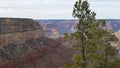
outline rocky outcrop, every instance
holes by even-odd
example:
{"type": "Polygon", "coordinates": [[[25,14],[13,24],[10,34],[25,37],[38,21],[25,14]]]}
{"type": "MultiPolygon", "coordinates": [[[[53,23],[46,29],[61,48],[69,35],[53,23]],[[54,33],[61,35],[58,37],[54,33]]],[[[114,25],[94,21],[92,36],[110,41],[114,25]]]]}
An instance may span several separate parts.
{"type": "Polygon", "coordinates": [[[65,32],[66,33],[71,33],[75,31],[76,29],[77,20],[38,20],[38,21],[43,29],[44,32],[45,30],[45,36],[49,37],[50,38],[56,38],[60,36],[63,36],[65,32]],[[56,37],[56,34],[54,32],[54,31],[50,31],[54,29],[55,30],[57,30],[55,32],[59,33],[57,35],[56,37]]]}
{"type": "Polygon", "coordinates": [[[116,43],[112,43],[112,47],[113,46],[118,50],[119,56],[120,58],[120,29],[119,31],[114,33],[114,35],[118,38],[118,42],[116,43]]]}
{"type": "Polygon", "coordinates": [[[10,44],[16,42],[20,43],[24,43],[26,41],[30,39],[34,39],[44,35],[43,31],[42,30],[42,29],[37,22],[31,19],[16,19],[18,18],[14,19],[6,18],[1,18],[0,21],[0,47],[10,44]]]}
{"type": "Polygon", "coordinates": [[[28,40],[31,39],[33,39],[43,36],[43,33],[41,29],[36,29],[38,30],[32,30],[31,32],[31,30],[23,32],[10,33],[4,34],[0,34],[0,45],[1,47],[15,42],[22,43],[23,43],[28,40]]]}
{"type": "Polygon", "coordinates": [[[67,61],[71,61],[71,58],[74,52],[61,44],[60,42],[53,39],[50,39],[44,36],[44,31],[43,33],[42,29],[39,24],[35,21],[31,19],[27,19],[11,18],[0,18],[0,68],[58,68],[60,66],[65,65],[63,64],[67,61]]]}
{"type": "Polygon", "coordinates": [[[56,39],[57,37],[61,37],[60,36],[57,30],[55,29],[46,29],[45,31],[44,29],[45,35],[46,37],[47,35],[47,37],[56,39]]]}

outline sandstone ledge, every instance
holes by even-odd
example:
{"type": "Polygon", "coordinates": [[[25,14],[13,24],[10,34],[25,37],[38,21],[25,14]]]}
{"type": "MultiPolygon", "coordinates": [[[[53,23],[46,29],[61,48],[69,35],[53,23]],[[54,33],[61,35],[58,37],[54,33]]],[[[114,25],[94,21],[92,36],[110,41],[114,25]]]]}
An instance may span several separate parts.
{"type": "Polygon", "coordinates": [[[0,34],[0,47],[13,43],[23,43],[28,40],[30,39],[34,39],[39,37],[44,36],[44,34],[42,30],[41,29],[37,29],[39,30],[28,31],[16,33],[0,34]]]}

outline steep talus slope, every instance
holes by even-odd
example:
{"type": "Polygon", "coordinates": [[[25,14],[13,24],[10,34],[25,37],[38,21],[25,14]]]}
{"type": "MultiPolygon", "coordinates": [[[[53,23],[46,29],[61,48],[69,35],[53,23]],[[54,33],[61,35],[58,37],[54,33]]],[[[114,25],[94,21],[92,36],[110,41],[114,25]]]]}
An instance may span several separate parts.
{"type": "Polygon", "coordinates": [[[60,66],[65,65],[63,64],[67,61],[72,61],[69,59],[71,59],[73,52],[73,51],[62,45],[59,41],[55,41],[54,39],[50,39],[44,36],[44,31],[43,33],[42,29],[39,24],[35,21],[31,19],[27,19],[11,18],[0,18],[0,68],[58,68],[60,66]]]}

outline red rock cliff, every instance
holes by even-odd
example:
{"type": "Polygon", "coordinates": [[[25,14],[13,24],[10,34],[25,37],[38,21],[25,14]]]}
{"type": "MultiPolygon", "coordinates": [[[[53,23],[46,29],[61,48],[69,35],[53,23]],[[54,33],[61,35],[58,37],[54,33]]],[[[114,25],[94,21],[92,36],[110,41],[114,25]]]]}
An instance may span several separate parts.
{"type": "Polygon", "coordinates": [[[50,39],[44,36],[44,33],[41,28],[39,24],[35,21],[31,19],[27,19],[9,18],[0,18],[0,68],[59,68],[59,66],[63,66],[66,61],[70,61],[73,53],[74,52],[64,46],[58,41],[56,41],[52,39],[50,39]]]}

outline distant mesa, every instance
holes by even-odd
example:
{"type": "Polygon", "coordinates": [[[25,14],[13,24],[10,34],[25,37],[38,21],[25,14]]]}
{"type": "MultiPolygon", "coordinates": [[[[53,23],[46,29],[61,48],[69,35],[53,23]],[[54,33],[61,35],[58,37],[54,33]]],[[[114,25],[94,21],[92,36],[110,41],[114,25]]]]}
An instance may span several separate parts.
{"type": "MultiPolygon", "coordinates": [[[[70,33],[69,34],[75,31],[76,29],[77,20],[37,20],[43,29],[44,31],[45,29],[45,36],[50,37],[50,36],[54,37],[55,36],[54,33],[49,33],[54,35],[49,35],[46,30],[56,29],[59,34],[59,36],[63,36],[65,32],[66,33],[70,33]]],[[[109,30],[113,30],[111,31],[116,32],[120,30],[120,20],[118,19],[105,19],[107,23],[106,24],[106,28],[109,30]]]]}

